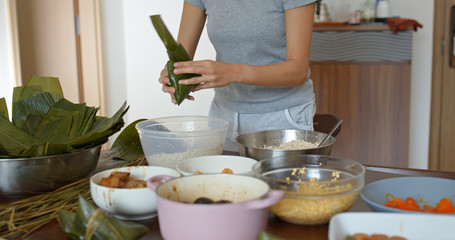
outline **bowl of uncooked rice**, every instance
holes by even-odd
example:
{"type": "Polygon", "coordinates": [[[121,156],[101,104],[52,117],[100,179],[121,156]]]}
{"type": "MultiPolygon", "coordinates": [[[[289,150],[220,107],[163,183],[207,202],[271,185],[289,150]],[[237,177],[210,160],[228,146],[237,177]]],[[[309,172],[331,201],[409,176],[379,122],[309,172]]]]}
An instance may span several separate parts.
{"type": "Polygon", "coordinates": [[[332,135],[320,146],[318,147],[319,144],[328,134],[320,132],[307,130],[298,130],[286,129],[284,130],[267,130],[243,134],[237,137],[236,140],[238,144],[239,154],[242,156],[253,158],[257,160],[260,160],[273,157],[286,156],[297,156],[301,154],[330,155],[336,139],[332,135]]]}

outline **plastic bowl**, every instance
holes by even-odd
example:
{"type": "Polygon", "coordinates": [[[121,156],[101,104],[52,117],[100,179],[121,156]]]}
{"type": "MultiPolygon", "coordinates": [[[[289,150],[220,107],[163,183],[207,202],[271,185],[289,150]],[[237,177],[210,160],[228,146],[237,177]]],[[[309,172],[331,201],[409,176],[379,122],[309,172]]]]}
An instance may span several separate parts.
{"type": "Polygon", "coordinates": [[[349,210],[350,208],[358,198],[359,193],[364,185],[364,177],[365,169],[361,164],[355,161],[346,159],[341,159],[328,156],[316,155],[302,155],[298,156],[290,156],[273,158],[261,160],[253,166],[253,173],[270,184],[271,188],[285,190],[285,196],[283,200],[270,207],[270,211],[282,220],[296,224],[311,225],[328,223],[333,215],[349,210]]]}
{"type": "Polygon", "coordinates": [[[118,188],[106,187],[99,184],[102,178],[107,177],[114,171],[125,172],[130,172],[130,176],[145,181],[154,176],[164,174],[176,177],[181,176],[177,171],[169,168],[153,166],[138,166],[136,167],[129,167],[117,168],[103,171],[92,176],[90,180],[90,189],[92,198],[96,205],[103,210],[112,214],[116,218],[124,220],[142,220],[152,218],[156,215],[157,208],[156,201],[156,193],[147,188],[118,188]]]}
{"type": "Polygon", "coordinates": [[[160,231],[164,239],[187,239],[210,240],[255,239],[261,231],[265,230],[268,218],[268,207],[282,199],[284,191],[270,189],[267,183],[255,177],[231,174],[203,174],[171,179],[166,176],[157,176],[147,180],[147,186],[157,193],[158,216],[160,231]],[[201,197],[209,198],[215,201],[222,200],[230,201],[232,203],[204,204],[193,204],[194,201],[201,197]],[[158,186],[153,184],[152,180],[168,180],[158,186]]]}
{"type": "Polygon", "coordinates": [[[335,138],[331,136],[329,138],[322,146],[313,148],[280,150],[278,149],[265,149],[264,146],[271,147],[275,146],[277,147],[283,144],[296,140],[304,140],[310,143],[317,143],[323,140],[328,135],[320,132],[305,130],[264,130],[266,131],[261,131],[243,134],[237,137],[236,140],[238,144],[239,153],[241,156],[250,157],[259,160],[275,157],[286,156],[298,156],[302,154],[330,155],[332,150],[333,145],[335,142],[335,138]]]}
{"type": "Polygon", "coordinates": [[[183,160],[192,157],[222,154],[224,146],[226,134],[229,123],[222,119],[204,116],[176,116],[174,117],[166,117],[153,119],[140,122],[136,125],[140,138],[141,144],[145,154],[147,161],[150,166],[161,166],[175,169],[177,164],[183,160]]]}
{"type": "Polygon", "coordinates": [[[361,197],[373,211],[378,212],[414,213],[426,213],[422,212],[409,211],[383,206],[387,201],[394,197],[400,198],[404,201],[408,197],[414,198],[421,209],[423,209],[423,205],[427,204],[433,207],[443,198],[447,198],[451,200],[452,204],[455,204],[455,180],[441,178],[427,177],[398,177],[373,182],[365,186],[361,193],[361,197]]]}
{"type": "Polygon", "coordinates": [[[252,167],[257,161],[251,158],[244,157],[240,156],[222,155],[213,155],[209,156],[203,156],[191,158],[184,160],[177,165],[177,169],[183,176],[198,174],[206,174],[223,173],[223,170],[227,168],[231,170],[233,174],[248,175],[252,175],[252,167]]]}
{"type": "Polygon", "coordinates": [[[95,171],[100,156],[102,144],[91,148],[75,152],[51,156],[24,158],[4,158],[0,159],[0,196],[8,198],[18,198],[50,192],[58,188],[79,180],[88,177],[95,171]]]}

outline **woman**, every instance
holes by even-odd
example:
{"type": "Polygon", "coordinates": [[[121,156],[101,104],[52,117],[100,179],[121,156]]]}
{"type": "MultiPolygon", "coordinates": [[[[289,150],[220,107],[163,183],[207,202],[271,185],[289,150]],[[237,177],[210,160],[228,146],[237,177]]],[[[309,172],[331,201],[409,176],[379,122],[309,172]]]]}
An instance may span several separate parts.
{"type": "MultiPolygon", "coordinates": [[[[312,29],[316,0],[185,0],[177,41],[181,43],[193,59],[198,42],[206,21],[208,35],[216,51],[216,60],[201,60],[175,63],[175,74],[192,73],[198,74],[202,76],[179,81],[180,84],[199,84],[193,91],[214,88],[215,94],[208,115],[228,120],[230,124],[224,150],[238,151],[235,139],[239,134],[270,129],[296,129],[313,130],[312,122],[315,110],[313,86],[310,79],[309,60],[312,29]]],[[[168,85],[169,81],[165,68],[159,79],[164,92],[173,94],[176,90],[168,85]]],[[[189,100],[194,100],[194,96],[188,96],[189,100]]]]}

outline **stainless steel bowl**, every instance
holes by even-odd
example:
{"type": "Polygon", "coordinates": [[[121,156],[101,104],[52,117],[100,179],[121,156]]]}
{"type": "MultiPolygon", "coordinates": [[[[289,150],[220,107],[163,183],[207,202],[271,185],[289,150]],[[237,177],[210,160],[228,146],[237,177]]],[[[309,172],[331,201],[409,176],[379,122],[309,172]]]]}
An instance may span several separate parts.
{"type": "Polygon", "coordinates": [[[52,156],[29,158],[18,158],[0,159],[0,196],[8,198],[17,198],[49,192],[63,186],[88,176],[95,171],[100,155],[102,145],[76,152],[52,156]]]}
{"type": "Polygon", "coordinates": [[[335,142],[335,138],[331,136],[327,140],[322,146],[316,148],[296,150],[291,150],[263,149],[264,145],[269,146],[278,146],[284,143],[294,140],[304,140],[313,143],[321,142],[327,134],[319,132],[306,130],[263,130],[265,131],[254,132],[240,135],[236,139],[238,144],[239,154],[242,156],[253,158],[257,160],[260,160],[268,158],[286,156],[297,156],[301,154],[331,155],[333,145],[335,142]]]}

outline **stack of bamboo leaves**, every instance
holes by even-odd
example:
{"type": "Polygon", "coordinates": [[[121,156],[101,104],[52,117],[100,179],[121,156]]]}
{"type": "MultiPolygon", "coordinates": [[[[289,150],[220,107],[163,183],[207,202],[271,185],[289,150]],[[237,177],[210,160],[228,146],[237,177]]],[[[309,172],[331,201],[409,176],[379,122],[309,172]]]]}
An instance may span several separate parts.
{"type": "Polygon", "coordinates": [[[89,107],[85,103],[77,104],[70,102],[64,98],[63,92],[58,78],[50,77],[32,76],[25,86],[15,87],[13,91],[12,112],[12,118],[10,122],[5,98],[0,98],[0,158],[23,157],[36,157],[63,154],[93,147],[106,142],[110,136],[119,131],[124,126],[123,115],[129,110],[125,103],[111,118],[96,116],[99,108],[89,107]]]}
{"type": "MultiPolygon", "coordinates": [[[[122,223],[105,214],[100,213],[99,210],[95,210],[91,203],[90,184],[90,177],[88,177],[62,187],[52,192],[23,199],[8,203],[0,204],[0,238],[17,239],[23,239],[36,230],[46,224],[58,218],[64,232],[71,238],[76,239],[136,239],[147,232],[143,226],[137,225],[132,225],[128,223],[122,223]],[[108,238],[105,233],[113,235],[108,238]],[[91,237],[85,237],[88,232],[91,237]],[[121,234],[122,238],[115,234],[121,234]],[[123,231],[116,231],[121,228],[123,231]]],[[[145,119],[140,119],[128,125],[118,136],[111,147],[104,155],[107,159],[109,168],[147,165],[138,134],[135,128],[135,124],[145,119]]],[[[104,170],[104,166],[99,166],[96,172],[104,170]]]]}

